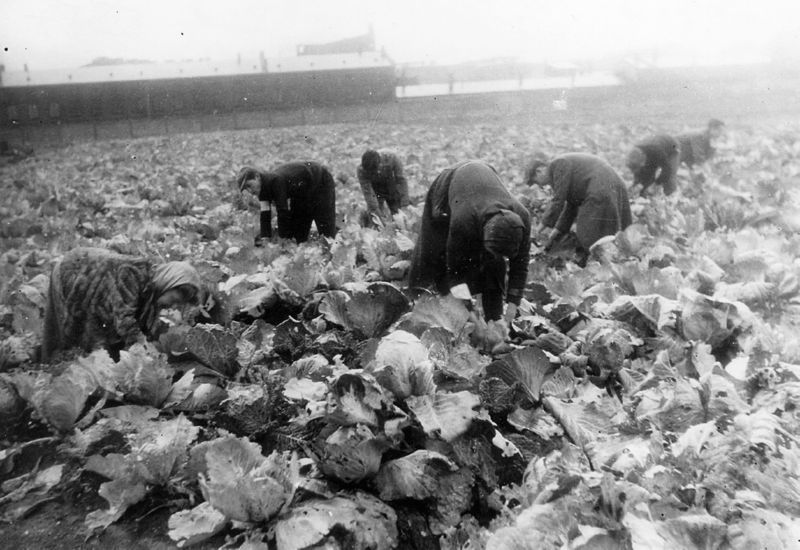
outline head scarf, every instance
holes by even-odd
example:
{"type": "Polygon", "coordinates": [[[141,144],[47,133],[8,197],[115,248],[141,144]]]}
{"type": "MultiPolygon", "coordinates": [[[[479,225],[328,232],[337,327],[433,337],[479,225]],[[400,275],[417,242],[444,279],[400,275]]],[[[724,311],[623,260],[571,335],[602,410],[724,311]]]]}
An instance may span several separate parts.
{"type": "Polygon", "coordinates": [[[202,281],[199,274],[195,268],[187,262],[177,261],[173,261],[155,267],[152,281],[155,298],[157,298],[166,292],[183,285],[193,286],[198,295],[202,287],[202,281]]]}
{"type": "Polygon", "coordinates": [[[495,256],[514,257],[518,251],[523,238],[525,227],[524,223],[520,216],[513,211],[502,209],[491,217],[484,226],[483,235],[484,248],[495,256]]]}
{"type": "Polygon", "coordinates": [[[152,334],[156,326],[159,313],[157,303],[158,298],[169,290],[185,285],[190,286],[195,290],[196,300],[201,300],[202,282],[200,275],[192,265],[187,262],[174,261],[154,266],[151,281],[151,293],[146,304],[141,313],[140,319],[145,333],[152,334]]]}

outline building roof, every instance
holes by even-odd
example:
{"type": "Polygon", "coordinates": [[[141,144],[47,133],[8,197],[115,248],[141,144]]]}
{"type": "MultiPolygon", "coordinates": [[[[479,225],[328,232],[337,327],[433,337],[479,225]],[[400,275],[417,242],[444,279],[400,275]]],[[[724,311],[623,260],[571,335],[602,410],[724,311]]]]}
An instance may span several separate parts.
{"type": "Polygon", "coordinates": [[[13,87],[78,83],[134,81],[164,79],[258,74],[363,68],[392,66],[390,61],[379,52],[372,51],[361,53],[350,53],[330,55],[305,55],[292,57],[266,58],[251,57],[228,60],[190,60],[154,63],[144,63],[113,65],[87,66],[68,69],[59,69],[36,71],[8,71],[2,73],[2,87],[13,87]]]}

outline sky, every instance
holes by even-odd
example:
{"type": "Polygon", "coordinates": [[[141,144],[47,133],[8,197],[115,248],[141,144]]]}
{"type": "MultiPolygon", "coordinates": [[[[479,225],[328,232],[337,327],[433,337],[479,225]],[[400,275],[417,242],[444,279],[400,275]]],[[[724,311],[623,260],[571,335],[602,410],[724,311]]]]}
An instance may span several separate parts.
{"type": "Polygon", "coordinates": [[[713,59],[766,55],[779,43],[800,53],[800,2],[794,0],[399,0],[142,0],[0,0],[0,61],[8,71],[22,70],[25,63],[32,70],[79,67],[99,56],[157,61],[206,58],[223,59],[254,56],[263,51],[266,57],[294,55],[296,44],[325,42],[365,33],[372,26],[376,42],[398,63],[451,63],[499,57],[514,57],[524,61],[572,61],[637,51],[713,59]]]}

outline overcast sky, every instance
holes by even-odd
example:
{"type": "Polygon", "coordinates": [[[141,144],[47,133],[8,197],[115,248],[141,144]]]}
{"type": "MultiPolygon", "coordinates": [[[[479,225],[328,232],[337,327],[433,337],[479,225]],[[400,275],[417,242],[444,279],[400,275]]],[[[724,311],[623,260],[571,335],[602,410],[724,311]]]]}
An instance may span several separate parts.
{"type": "Polygon", "coordinates": [[[636,50],[658,49],[662,55],[696,53],[704,58],[767,54],[776,42],[792,45],[800,44],[800,0],[488,0],[312,0],[0,0],[0,61],[11,71],[20,70],[26,62],[31,70],[77,67],[101,56],[155,60],[206,58],[220,59],[256,55],[262,50],[267,57],[293,55],[295,44],[325,42],[365,33],[372,24],[376,41],[397,62],[447,63],[495,57],[517,57],[523,60],[565,61],[636,50]]]}

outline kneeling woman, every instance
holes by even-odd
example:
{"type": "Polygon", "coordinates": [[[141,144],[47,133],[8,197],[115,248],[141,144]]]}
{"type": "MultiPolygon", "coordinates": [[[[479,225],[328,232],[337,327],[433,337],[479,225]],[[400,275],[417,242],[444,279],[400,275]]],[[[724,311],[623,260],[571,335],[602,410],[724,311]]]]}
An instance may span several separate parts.
{"type": "Polygon", "coordinates": [[[55,264],[51,275],[47,307],[45,315],[41,361],[50,362],[59,351],[77,347],[87,352],[104,347],[116,359],[121,349],[152,335],[160,310],[187,304],[197,304],[201,293],[202,283],[198,272],[187,262],[172,262],[157,264],[147,258],[124,255],[97,248],[78,248],[69,252],[55,264]]]}

